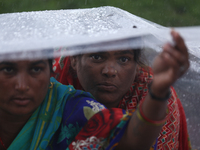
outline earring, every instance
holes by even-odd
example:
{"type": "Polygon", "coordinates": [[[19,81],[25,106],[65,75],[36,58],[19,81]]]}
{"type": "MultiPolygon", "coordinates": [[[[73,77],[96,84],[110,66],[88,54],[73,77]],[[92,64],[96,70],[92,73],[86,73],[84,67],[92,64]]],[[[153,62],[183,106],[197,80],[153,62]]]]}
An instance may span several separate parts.
{"type": "Polygon", "coordinates": [[[115,70],[116,75],[117,74],[117,70],[115,70]]]}

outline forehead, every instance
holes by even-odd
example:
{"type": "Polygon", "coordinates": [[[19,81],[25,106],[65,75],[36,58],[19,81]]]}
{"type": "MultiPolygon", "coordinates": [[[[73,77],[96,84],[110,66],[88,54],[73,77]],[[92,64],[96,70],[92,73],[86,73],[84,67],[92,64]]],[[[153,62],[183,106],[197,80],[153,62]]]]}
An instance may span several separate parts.
{"type": "MultiPolygon", "coordinates": [[[[95,53],[97,54],[110,55],[112,56],[113,55],[117,56],[127,54],[134,55],[134,50],[113,50],[115,51],[111,51],[99,52],[95,53]]],[[[94,52],[93,54],[95,54],[94,52]]]]}
{"type": "Polygon", "coordinates": [[[134,50],[121,50],[117,51],[113,51],[114,56],[115,55],[119,55],[128,54],[134,55],[134,50]]]}

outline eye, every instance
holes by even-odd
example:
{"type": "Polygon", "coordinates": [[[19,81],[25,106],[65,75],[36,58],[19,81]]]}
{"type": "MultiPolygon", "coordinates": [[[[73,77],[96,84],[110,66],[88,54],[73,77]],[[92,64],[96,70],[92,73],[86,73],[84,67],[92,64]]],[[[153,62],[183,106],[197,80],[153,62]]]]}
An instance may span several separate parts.
{"type": "Polygon", "coordinates": [[[33,67],[31,70],[31,72],[35,73],[39,73],[42,69],[39,67],[33,67]]]}
{"type": "Polygon", "coordinates": [[[14,69],[10,67],[7,67],[2,70],[7,73],[11,73],[15,70],[14,69]]]}
{"type": "Polygon", "coordinates": [[[121,57],[119,60],[121,61],[119,62],[125,63],[130,60],[128,59],[130,58],[125,57],[121,57]]]}
{"type": "Polygon", "coordinates": [[[103,58],[99,55],[91,55],[90,57],[95,60],[101,60],[103,58]]]}

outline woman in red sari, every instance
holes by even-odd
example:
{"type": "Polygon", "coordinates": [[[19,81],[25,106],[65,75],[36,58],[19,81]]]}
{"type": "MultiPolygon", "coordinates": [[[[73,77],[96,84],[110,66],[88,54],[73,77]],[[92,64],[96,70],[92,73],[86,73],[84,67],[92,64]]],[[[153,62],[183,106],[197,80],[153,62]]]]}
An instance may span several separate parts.
{"type": "MultiPolygon", "coordinates": [[[[164,150],[173,149],[186,150],[190,149],[190,144],[187,131],[187,127],[185,115],[182,105],[172,85],[174,82],[186,72],[189,66],[187,49],[182,38],[174,31],[171,32],[172,36],[176,44],[174,47],[167,43],[163,48],[163,52],[158,55],[154,61],[152,69],[144,65],[141,60],[141,50],[110,51],[106,52],[87,54],[71,57],[62,58],[55,59],[53,67],[55,71],[57,80],[62,83],[72,85],[77,89],[81,89],[91,93],[97,100],[109,108],[121,108],[132,114],[136,110],[135,117],[131,121],[135,122],[135,126],[128,126],[127,129],[132,128],[133,133],[127,133],[125,132],[123,136],[130,137],[130,134],[134,134],[133,142],[141,143],[141,149],[146,149],[145,145],[152,143],[154,149],[164,150]],[[138,120],[143,120],[143,124],[138,123],[138,120]],[[154,126],[160,126],[160,128],[154,128],[154,126]],[[158,137],[155,140],[151,137],[158,137]],[[165,115],[167,119],[163,119],[165,115]],[[166,116],[166,110],[168,111],[166,116]]],[[[129,142],[122,139],[120,142],[123,143],[129,142]]],[[[118,148],[122,148],[119,143],[118,148]]]]}

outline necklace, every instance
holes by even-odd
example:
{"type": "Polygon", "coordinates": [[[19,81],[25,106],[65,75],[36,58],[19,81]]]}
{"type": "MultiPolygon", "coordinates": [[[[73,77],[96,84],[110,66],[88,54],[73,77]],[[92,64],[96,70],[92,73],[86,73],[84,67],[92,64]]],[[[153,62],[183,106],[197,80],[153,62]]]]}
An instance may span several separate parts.
{"type": "Polygon", "coordinates": [[[0,137],[0,142],[3,147],[7,150],[7,149],[1,138],[0,137]]]}

